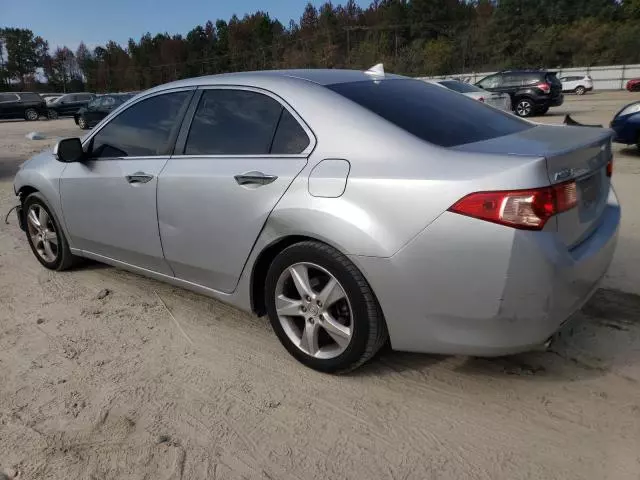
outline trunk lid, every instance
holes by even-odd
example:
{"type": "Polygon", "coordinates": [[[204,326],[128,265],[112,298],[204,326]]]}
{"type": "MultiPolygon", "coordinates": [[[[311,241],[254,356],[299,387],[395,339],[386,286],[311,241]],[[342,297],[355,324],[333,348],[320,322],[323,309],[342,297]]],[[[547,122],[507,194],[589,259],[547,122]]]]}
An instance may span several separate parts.
{"type": "Polygon", "coordinates": [[[571,181],[576,181],[578,206],[556,216],[558,234],[568,248],[576,246],[588,237],[597,227],[605,209],[610,187],[610,179],[607,175],[607,163],[612,157],[611,143],[612,135],[611,130],[600,128],[538,125],[530,129],[514,134],[456,147],[456,150],[483,153],[499,153],[506,154],[545,157],[550,185],[571,181]]]}

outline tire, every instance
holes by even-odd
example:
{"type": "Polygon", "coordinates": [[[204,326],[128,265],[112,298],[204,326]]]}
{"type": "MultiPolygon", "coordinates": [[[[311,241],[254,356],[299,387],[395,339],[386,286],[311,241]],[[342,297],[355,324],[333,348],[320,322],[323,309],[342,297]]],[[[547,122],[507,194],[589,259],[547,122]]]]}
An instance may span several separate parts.
{"type": "Polygon", "coordinates": [[[80,128],[84,130],[88,129],[89,127],[87,122],[84,116],[79,116],[77,119],[77,123],[80,128]]]}
{"type": "MultiPolygon", "coordinates": [[[[328,245],[314,241],[305,241],[286,248],[274,259],[268,270],[265,285],[265,302],[272,327],[280,341],[290,354],[303,364],[313,369],[328,373],[344,373],[359,367],[374,356],[387,340],[388,336],[386,325],[381,309],[369,285],[361,273],[347,257],[328,245]],[[304,272],[308,273],[306,285],[311,291],[299,288],[292,272],[304,272]],[[323,295],[332,280],[334,286],[331,294],[323,295]],[[301,291],[309,292],[311,302],[307,302],[301,291]],[[305,340],[310,334],[316,341],[305,340]],[[322,305],[321,299],[326,299],[326,305],[322,305]]],[[[295,278],[304,278],[304,274],[295,278]]]]}
{"type": "Polygon", "coordinates": [[[534,104],[530,99],[526,98],[522,98],[517,101],[514,107],[514,111],[518,117],[529,117],[533,115],[534,111],[534,104]]]}
{"type": "Polygon", "coordinates": [[[544,115],[548,112],[549,108],[550,107],[543,107],[535,110],[535,113],[539,115],[544,115]]]}
{"type": "Polygon", "coordinates": [[[68,243],[58,221],[42,195],[36,192],[28,196],[23,203],[23,213],[25,216],[25,223],[27,240],[37,260],[47,269],[59,271],[65,270],[73,266],[76,262],[78,258],[71,254],[68,243]],[[29,216],[33,213],[40,224],[40,228],[29,216]],[[42,234],[43,230],[47,233],[50,240],[42,240],[42,234]],[[55,234],[56,243],[52,239],[51,232],[55,234]],[[47,242],[49,243],[49,248],[44,248],[47,242]]]}
{"type": "Polygon", "coordinates": [[[575,94],[580,96],[585,94],[586,92],[586,90],[584,86],[579,86],[575,88],[575,94]]]}
{"type": "Polygon", "coordinates": [[[54,120],[59,118],[59,115],[57,111],[55,110],[51,110],[51,109],[47,111],[47,116],[50,120],[54,120]]]}
{"type": "Polygon", "coordinates": [[[25,120],[30,121],[36,121],[40,118],[39,117],[38,111],[32,108],[29,108],[25,110],[24,115],[25,120]]]}

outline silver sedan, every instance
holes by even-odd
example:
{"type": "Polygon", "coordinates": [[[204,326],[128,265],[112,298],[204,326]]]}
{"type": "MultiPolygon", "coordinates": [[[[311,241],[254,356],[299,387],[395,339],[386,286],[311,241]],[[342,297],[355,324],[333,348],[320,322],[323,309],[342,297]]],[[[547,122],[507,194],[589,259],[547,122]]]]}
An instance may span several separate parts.
{"type": "Polygon", "coordinates": [[[445,79],[441,80],[428,80],[426,81],[459,93],[491,106],[510,113],[512,109],[511,99],[509,95],[505,93],[494,92],[490,92],[474,85],[454,79],[445,79]]]}
{"type": "Polygon", "coordinates": [[[25,163],[16,176],[14,186],[20,202],[18,216],[35,257],[46,269],[68,269],[80,258],[93,259],[208,295],[259,315],[268,315],[277,337],[293,356],[312,368],[328,372],[348,371],[371,359],[386,341],[396,350],[446,354],[505,355],[542,346],[591,295],[612,261],[621,212],[610,182],[612,170],[611,132],[605,129],[535,125],[448,90],[421,81],[387,74],[378,69],[368,72],[329,70],[277,71],[208,76],[171,83],[142,93],[114,111],[82,139],[66,139],[25,163]]]}

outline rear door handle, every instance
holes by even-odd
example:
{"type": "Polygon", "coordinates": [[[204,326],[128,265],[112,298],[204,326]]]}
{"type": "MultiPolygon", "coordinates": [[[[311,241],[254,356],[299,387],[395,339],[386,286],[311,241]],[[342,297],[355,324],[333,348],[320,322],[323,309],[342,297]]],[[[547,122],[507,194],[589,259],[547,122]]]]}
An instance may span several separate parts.
{"type": "Polygon", "coordinates": [[[128,183],[133,184],[147,183],[147,182],[151,181],[154,177],[153,175],[145,173],[146,172],[135,172],[134,174],[128,175],[125,177],[128,183]]]}
{"type": "Polygon", "coordinates": [[[239,185],[253,185],[260,186],[269,184],[275,181],[278,177],[274,175],[267,175],[261,172],[253,171],[242,174],[233,176],[239,185]]]}

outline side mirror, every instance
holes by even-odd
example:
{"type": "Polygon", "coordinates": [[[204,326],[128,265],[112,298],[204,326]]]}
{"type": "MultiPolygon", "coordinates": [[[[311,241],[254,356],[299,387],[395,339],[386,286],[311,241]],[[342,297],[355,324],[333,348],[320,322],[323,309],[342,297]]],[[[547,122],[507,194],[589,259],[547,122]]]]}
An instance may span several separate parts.
{"type": "Polygon", "coordinates": [[[59,162],[70,163],[81,161],[85,155],[79,138],[66,138],[59,141],[54,147],[53,152],[59,162]]]}

